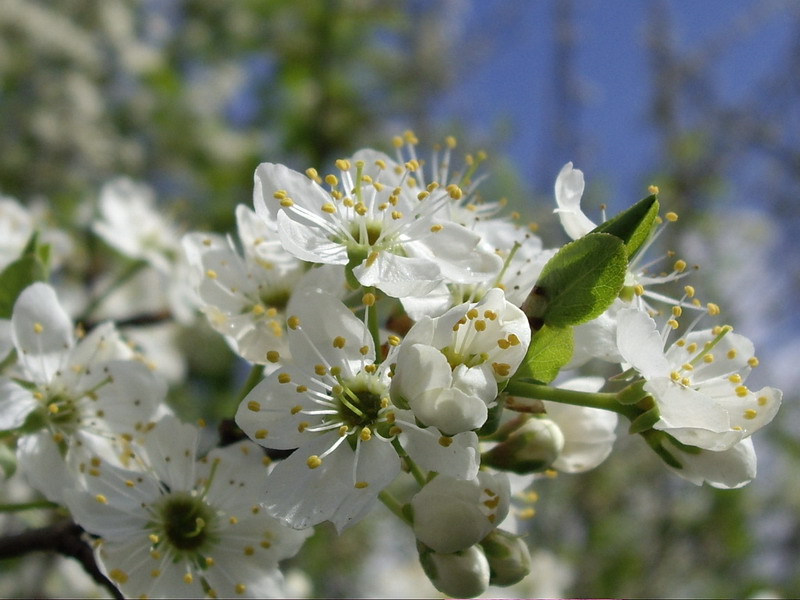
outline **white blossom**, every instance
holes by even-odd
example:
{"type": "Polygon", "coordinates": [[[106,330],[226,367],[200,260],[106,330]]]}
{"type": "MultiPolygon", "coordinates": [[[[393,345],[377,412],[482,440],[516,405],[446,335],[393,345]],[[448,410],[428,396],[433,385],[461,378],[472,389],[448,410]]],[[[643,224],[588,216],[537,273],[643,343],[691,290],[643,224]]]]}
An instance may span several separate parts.
{"type": "Polygon", "coordinates": [[[198,457],[198,433],[195,427],[181,423],[172,417],[163,417],[136,449],[134,469],[124,469],[99,459],[86,465],[85,488],[67,492],[67,504],[75,519],[84,529],[101,538],[95,555],[103,572],[127,597],[274,597],[281,594],[282,578],[277,561],[295,555],[309,533],[289,529],[265,513],[259,502],[265,485],[268,468],[259,447],[247,441],[210,451],[205,457],[198,457]]]}

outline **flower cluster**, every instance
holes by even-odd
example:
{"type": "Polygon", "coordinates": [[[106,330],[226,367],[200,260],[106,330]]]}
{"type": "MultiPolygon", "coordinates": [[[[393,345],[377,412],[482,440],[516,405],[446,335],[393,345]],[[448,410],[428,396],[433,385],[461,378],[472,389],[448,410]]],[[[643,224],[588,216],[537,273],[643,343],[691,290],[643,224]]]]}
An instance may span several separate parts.
{"type": "MultiPolygon", "coordinates": [[[[550,249],[499,202],[487,202],[479,193],[477,171],[485,155],[467,156],[463,171],[450,170],[453,138],[427,162],[418,158],[413,133],[395,139],[395,156],[363,149],[325,174],[266,163],[256,168],[253,207],[236,207],[237,235],[179,231],[157,213],[150,189],[124,179],[104,187],[92,231],[133,262],[119,277],[152,276],[167,293],[157,308],[187,325],[199,314],[251,371],[237,407],[221,417],[222,429],[246,439],[219,438],[210,429],[182,422],[167,402],[166,361],[138,340],[136,328],[121,331],[113,322],[93,323],[100,300],[84,297],[80,328],[74,325],[56,282],[20,285],[0,326],[0,429],[15,437],[17,460],[36,489],[60,506],[93,538],[96,561],[107,578],[126,595],[197,597],[283,594],[279,561],[296,554],[314,527],[328,520],[341,533],[382,503],[413,530],[422,569],[441,592],[454,596],[477,596],[491,584],[510,586],[528,575],[530,558],[520,524],[533,513],[523,501],[540,473],[579,473],[599,466],[611,453],[621,416],[674,473],[694,483],[732,489],[746,484],[757,474],[752,434],[774,419],[782,394],[771,386],[752,391],[744,382],[758,362],[752,343],[729,326],[710,322],[721,312],[715,303],[702,304],[689,284],[674,298],[670,288],[691,273],[680,259],[667,272],[653,274],[645,256],[677,214],[659,215],[657,192],[597,225],[580,210],[584,174],[567,164],[555,184],[556,213],[572,243],[550,249]],[[617,374],[608,380],[568,373],[592,359],[618,365],[617,374]]],[[[0,229],[16,232],[2,249],[8,269],[47,261],[21,207],[2,205],[0,229]]]]}

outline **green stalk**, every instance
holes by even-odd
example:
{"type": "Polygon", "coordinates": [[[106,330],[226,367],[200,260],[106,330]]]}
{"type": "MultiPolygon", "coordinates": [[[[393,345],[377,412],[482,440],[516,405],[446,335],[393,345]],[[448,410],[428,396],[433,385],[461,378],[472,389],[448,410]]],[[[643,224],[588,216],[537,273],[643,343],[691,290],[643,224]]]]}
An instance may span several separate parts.
{"type": "Polygon", "coordinates": [[[111,283],[104,291],[94,298],[91,301],[77,321],[87,321],[94,311],[116,290],[132,278],[148,264],[147,261],[139,260],[132,263],[124,270],[119,275],[116,280],[111,283]]]}
{"type": "Polygon", "coordinates": [[[387,491],[383,490],[378,495],[378,497],[385,506],[394,514],[408,525],[412,525],[413,524],[403,510],[403,505],[387,491]]]}
{"type": "Polygon", "coordinates": [[[504,391],[511,396],[550,401],[578,406],[601,409],[618,413],[633,421],[642,412],[635,406],[627,406],[620,403],[615,393],[585,392],[556,388],[550,386],[511,380],[506,387],[504,391]]]}
{"type": "Polygon", "coordinates": [[[48,509],[60,508],[58,504],[44,500],[39,501],[33,501],[25,503],[11,504],[0,504],[0,513],[22,512],[27,510],[48,509]]]}

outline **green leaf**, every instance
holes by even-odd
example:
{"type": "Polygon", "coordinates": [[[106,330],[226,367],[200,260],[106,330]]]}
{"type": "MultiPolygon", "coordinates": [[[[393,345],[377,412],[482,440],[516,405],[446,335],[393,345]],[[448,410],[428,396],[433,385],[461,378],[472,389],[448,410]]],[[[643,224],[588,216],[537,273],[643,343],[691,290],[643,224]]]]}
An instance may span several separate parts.
{"type": "Polygon", "coordinates": [[[659,203],[655,194],[647,197],[598,226],[591,233],[608,233],[616,236],[624,241],[628,257],[632,257],[646,240],[649,236],[659,210],[659,203]]]}
{"type": "Polygon", "coordinates": [[[20,293],[27,287],[37,281],[46,281],[48,277],[48,269],[45,260],[49,255],[49,245],[38,246],[37,233],[33,234],[20,258],[8,265],[0,274],[0,318],[7,319],[11,317],[14,304],[20,293]]]}
{"type": "Polygon", "coordinates": [[[620,238],[608,233],[590,233],[562,247],[545,265],[535,288],[538,295],[544,299],[541,315],[527,315],[533,318],[539,318],[543,324],[555,327],[565,327],[585,322],[597,317],[607,309],[618,295],[623,285],[627,268],[627,256],[624,243],[620,238]]]}
{"type": "Polygon", "coordinates": [[[571,359],[574,347],[571,327],[559,328],[545,325],[534,334],[526,355],[516,373],[514,378],[530,378],[542,383],[549,383],[554,380],[563,366],[571,359]]]}

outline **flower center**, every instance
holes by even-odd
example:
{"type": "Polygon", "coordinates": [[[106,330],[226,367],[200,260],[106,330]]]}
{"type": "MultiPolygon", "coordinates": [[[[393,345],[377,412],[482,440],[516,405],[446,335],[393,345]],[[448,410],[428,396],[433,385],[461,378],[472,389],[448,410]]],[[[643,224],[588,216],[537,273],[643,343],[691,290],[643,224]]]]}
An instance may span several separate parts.
{"type": "Polygon", "coordinates": [[[176,492],[165,496],[159,508],[159,515],[166,540],[176,549],[189,552],[199,550],[209,539],[209,528],[213,523],[214,515],[211,509],[204,501],[185,492],[176,492]]]}
{"type": "Polygon", "coordinates": [[[379,419],[381,411],[388,406],[388,391],[385,385],[375,377],[362,372],[349,381],[344,381],[332,390],[332,395],[338,406],[339,416],[345,424],[351,427],[363,428],[374,425],[379,419]]]}

